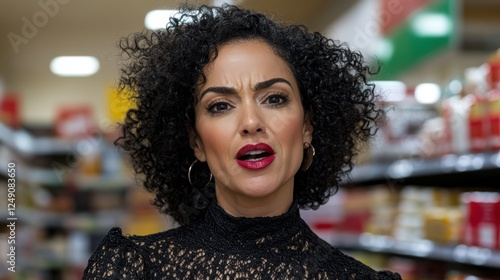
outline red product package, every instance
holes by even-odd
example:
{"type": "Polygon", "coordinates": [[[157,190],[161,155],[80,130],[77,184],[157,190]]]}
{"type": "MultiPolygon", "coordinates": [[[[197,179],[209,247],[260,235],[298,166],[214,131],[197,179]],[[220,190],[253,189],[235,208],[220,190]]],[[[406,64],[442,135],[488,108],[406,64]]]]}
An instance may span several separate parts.
{"type": "Polygon", "coordinates": [[[500,87],[489,92],[489,98],[488,110],[489,124],[489,145],[492,150],[499,151],[500,149],[500,87]]]}
{"type": "Polygon", "coordinates": [[[488,142],[487,143],[488,135],[488,120],[487,101],[485,98],[478,95],[475,95],[472,102],[469,113],[469,135],[470,151],[474,153],[480,152],[484,152],[487,148],[488,142]]]}
{"type": "Polygon", "coordinates": [[[470,193],[464,193],[462,197],[462,201],[465,208],[465,214],[463,236],[463,243],[470,246],[476,246],[493,249],[500,249],[500,193],[490,192],[472,192],[470,193]]]}

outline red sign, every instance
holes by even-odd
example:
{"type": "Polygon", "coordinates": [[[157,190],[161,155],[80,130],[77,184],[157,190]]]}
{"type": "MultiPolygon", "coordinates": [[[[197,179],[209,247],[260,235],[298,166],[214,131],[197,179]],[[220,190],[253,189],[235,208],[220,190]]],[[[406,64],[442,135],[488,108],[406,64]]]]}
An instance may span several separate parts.
{"type": "Polygon", "coordinates": [[[385,35],[389,33],[404,22],[412,13],[421,8],[432,1],[430,0],[380,0],[381,2],[379,18],[380,26],[381,33],[385,35]]]}
{"type": "Polygon", "coordinates": [[[60,109],[57,114],[55,125],[55,133],[57,137],[64,138],[72,139],[77,138],[81,138],[89,135],[92,131],[93,127],[92,115],[91,108],[88,106],[82,105],[80,106],[64,107],[60,109]]]}
{"type": "Polygon", "coordinates": [[[19,99],[17,95],[13,94],[5,94],[4,97],[0,96],[0,121],[6,125],[14,129],[19,127],[21,122],[20,119],[19,103],[19,99]]]}

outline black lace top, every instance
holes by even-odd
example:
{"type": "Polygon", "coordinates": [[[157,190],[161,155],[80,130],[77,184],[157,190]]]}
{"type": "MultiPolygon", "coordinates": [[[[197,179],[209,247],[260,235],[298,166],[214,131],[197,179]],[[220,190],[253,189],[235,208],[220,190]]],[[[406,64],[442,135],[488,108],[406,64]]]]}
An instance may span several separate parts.
{"type": "Polygon", "coordinates": [[[293,204],[289,211],[280,216],[256,218],[238,218],[230,216],[213,201],[208,210],[205,218],[185,226],[146,236],[123,236],[119,228],[111,229],[91,257],[82,279],[364,279],[402,279],[398,274],[387,271],[375,271],[356,260],[344,254],[315,235],[300,217],[297,205],[293,204]]]}

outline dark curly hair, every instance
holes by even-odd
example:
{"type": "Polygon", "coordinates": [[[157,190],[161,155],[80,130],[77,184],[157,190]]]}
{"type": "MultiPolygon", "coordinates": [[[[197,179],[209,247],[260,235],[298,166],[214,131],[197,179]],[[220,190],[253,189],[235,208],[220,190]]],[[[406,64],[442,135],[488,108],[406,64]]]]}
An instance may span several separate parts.
{"type": "MultiPolygon", "coordinates": [[[[129,154],[135,171],[141,178],[146,189],[156,195],[152,203],[162,212],[170,215],[181,224],[185,224],[201,216],[214,195],[213,184],[193,183],[194,187],[188,181],[188,167],[196,159],[189,143],[189,130],[194,131],[196,89],[205,79],[203,68],[217,57],[217,48],[222,44],[235,40],[260,39],[268,43],[290,67],[298,83],[304,110],[310,115],[313,128],[313,145],[317,151],[312,166],[306,172],[300,171],[295,175],[294,198],[302,209],[316,209],[337,191],[339,182],[352,168],[355,156],[359,152],[357,143],[367,140],[375,131],[378,123],[383,117],[383,111],[377,107],[373,84],[368,82],[369,76],[376,73],[365,62],[361,54],[350,50],[347,45],[327,38],[316,32],[309,32],[305,26],[278,23],[262,14],[229,5],[218,7],[202,6],[195,8],[185,6],[177,16],[171,18],[165,29],[136,33],[120,39],[119,46],[126,58],[121,70],[120,87],[133,89],[131,96],[137,107],[128,111],[122,127],[122,135],[115,143],[129,154]]],[[[208,176],[198,181],[210,180],[208,176]]]]}

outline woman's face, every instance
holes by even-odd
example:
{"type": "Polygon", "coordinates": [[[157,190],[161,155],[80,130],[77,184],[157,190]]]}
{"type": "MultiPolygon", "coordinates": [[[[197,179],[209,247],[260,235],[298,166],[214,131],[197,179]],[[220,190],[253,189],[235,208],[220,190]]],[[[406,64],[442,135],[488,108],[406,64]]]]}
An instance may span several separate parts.
{"type": "Polygon", "coordinates": [[[243,205],[251,201],[268,201],[290,203],[293,196],[294,176],[301,164],[303,156],[303,143],[312,141],[312,128],[309,122],[305,120],[297,83],[292,72],[286,62],[274,53],[273,49],[265,42],[256,39],[228,43],[219,47],[218,55],[213,62],[205,67],[206,83],[199,88],[197,94],[198,102],[195,108],[195,126],[197,134],[191,134],[191,145],[199,161],[206,161],[215,179],[216,193],[219,203],[223,200],[243,205]]]}

